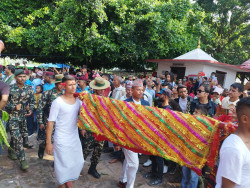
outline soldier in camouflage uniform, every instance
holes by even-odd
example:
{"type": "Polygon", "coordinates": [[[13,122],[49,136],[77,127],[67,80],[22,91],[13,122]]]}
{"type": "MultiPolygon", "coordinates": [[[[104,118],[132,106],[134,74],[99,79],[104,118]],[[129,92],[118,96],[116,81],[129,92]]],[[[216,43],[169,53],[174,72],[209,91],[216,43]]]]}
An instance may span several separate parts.
{"type": "Polygon", "coordinates": [[[26,80],[26,75],[23,70],[20,69],[15,71],[15,75],[16,83],[10,86],[10,92],[9,99],[6,106],[6,111],[10,114],[9,123],[9,127],[10,131],[11,139],[10,145],[13,150],[9,150],[9,157],[14,160],[17,159],[20,161],[22,171],[30,168],[26,160],[23,145],[27,145],[28,139],[26,116],[31,115],[35,105],[35,101],[33,93],[32,87],[24,84],[26,80]]]}
{"type": "MultiPolygon", "coordinates": [[[[96,167],[99,162],[102,150],[103,149],[104,141],[98,142],[100,141],[96,141],[94,137],[92,132],[88,131],[87,130],[83,138],[80,136],[82,144],[82,147],[85,161],[91,151],[93,150],[92,156],[90,160],[91,161],[91,165],[88,171],[89,174],[96,178],[100,178],[100,174],[97,172],[96,167]]],[[[110,83],[101,77],[96,77],[95,80],[94,80],[90,82],[90,86],[93,90],[94,89],[95,94],[98,95],[103,96],[104,90],[110,86],[110,83]]]]}
{"type": "Polygon", "coordinates": [[[41,160],[43,157],[46,144],[46,132],[45,132],[47,124],[51,106],[53,101],[58,97],[64,94],[63,87],[61,84],[63,76],[64,75],[60,74],[55,76],[55,85],[56,87],[50,90],[44,92],[44,93],[39,101],[39,103],[37,109],[37,120],[39,125],[38,140],[40,140],[43,142],[39,144],[38,156],[41,160]]]}
{"type": "Polygon", "coordinates": [[[98,142],[100,141],[96,141],[92,133],[93,132],[87,131],[86,132],[83,138],[80,136],[82,143],[83,153],[85,161],[86,159],[91,152],[92,151],[93,151],[91,159],[90,158],[91,164],[92,164],[96,166],[99,162],[100,158],[104,143],[104,141],[98,142]]]}

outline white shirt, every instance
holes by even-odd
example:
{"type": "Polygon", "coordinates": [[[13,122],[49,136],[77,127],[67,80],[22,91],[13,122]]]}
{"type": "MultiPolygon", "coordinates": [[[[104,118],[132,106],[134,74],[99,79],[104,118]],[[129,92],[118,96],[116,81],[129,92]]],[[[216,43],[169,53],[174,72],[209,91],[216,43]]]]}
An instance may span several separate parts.
{"type": "Polygon", "coordinates": [[[148,101],[150,105],[151,107],[153,103],[153,99],[151,94],[146,90],[145,90],[143,94],[143,96],[144,100],[148,101]]]}
{"type": "Polygon", "coordinates": [[[236,183],[235,188],[250,188],[250,151],[240,137],[234,134],[232,134],[225,139],[220,150],[220,159],[219,166],[216,178],[216,183],[217,183],[215,188],[221,188],[222,182],[222,177],[226,178],[230,180],[235,183],[236,183]]]}
{"type": "Polygon", "coordinates": [[[222,102],[222,108],[227,109],[236,107],[237,101],[238,103],[239,99],[233,102],[229,101],[230,97],[227,97],[223,99],[222,102]]]}
{"type": "Polygon", "coordinates": [[[184,99],[183,100],[180,96],[179,100],[179,104],[182,110],[182,112],[185,112],[187,108],[187,101],[188,103],[187,97],[184,99]]]}
{"type": "Polygon", "coordinates": [[[153,97],[151,98],[155,98],[155,89],[154,91],[151,87],[151,89],[147,87],[146,87],[145,91],[146,91],[153,97]]]}
{"type": "Polygon", "coordinates": [[[141,99],[139,102],[135,101],[132,97],[134,103],[136,104],[140,104],[141,106],[141,99]]]}
{"type": "MultiPolygon", "coordinates": [[[[16,83],[16,80],[14,78],[10,83],[9,85],[12,85],[16,83]]],[[[9,79],[12,75],[8,76],[7,76],[5,80],[5,82],[9,79]]]]}
{"type": "Polygon", "coordinates": [[[126,95],[126,91],[125,88],[120,85],[119,87],[115,88],[112,94],[112,98],[117,100],[121,100],[121,97],[125,95],[126,95]]]}
{"type": "Polygon", "coordinates": [[[127,99],[126,95],[123,96],[119,99],[123,101],[127,99]]]}

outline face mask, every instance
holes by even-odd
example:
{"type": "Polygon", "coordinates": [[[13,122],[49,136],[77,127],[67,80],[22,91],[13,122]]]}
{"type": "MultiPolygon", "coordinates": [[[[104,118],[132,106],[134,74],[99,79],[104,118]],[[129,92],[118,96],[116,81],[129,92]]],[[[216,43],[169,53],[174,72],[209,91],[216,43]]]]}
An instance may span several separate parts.
{"type": "Polygon", "coordinates": [[[183,79],[184,83],[186,80],[187,79],[183,79]]]}
{"type": "Polygon", "coordinates": [[[213,79],[216,77],[214,75],[210,77],[213,79]]]}

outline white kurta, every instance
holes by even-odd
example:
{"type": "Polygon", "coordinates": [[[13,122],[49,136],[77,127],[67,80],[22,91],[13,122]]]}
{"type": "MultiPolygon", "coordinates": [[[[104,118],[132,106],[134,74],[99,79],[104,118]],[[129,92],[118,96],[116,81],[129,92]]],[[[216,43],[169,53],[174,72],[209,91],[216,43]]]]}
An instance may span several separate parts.
{"type": "MultiPolygon", "coordinates": [[[[127,188],[134,188],[135,178],[136,180],[136,175],[139,165],[138,153],[136,153],[134,152],[123,148],[124,153],[125,157],[125,159],[123,165],[122,174],[120,178],[120,181],[124,183],[127,182],[126,187],[127,188]]],[[[138,102],[133,99],[133,102],[136,104],[141,104],[141,101],[138,102]]]]}
{"type": "Polygon", "coordinates": [[[57,180],[60,185],[70,181],[77,180],[83,167],[84,163],[82,148],[80,141],[79,136],[77,125],[79,111],[81,106],[81,101],[77,98],[75,104],[71,105],[64,102],[62,98],[58,97],[52,104],[48,121],[55,121],[55,130],[53,146],[54,150],[53,149],[54,155],[54,164],[55,172],[57,180]]]}

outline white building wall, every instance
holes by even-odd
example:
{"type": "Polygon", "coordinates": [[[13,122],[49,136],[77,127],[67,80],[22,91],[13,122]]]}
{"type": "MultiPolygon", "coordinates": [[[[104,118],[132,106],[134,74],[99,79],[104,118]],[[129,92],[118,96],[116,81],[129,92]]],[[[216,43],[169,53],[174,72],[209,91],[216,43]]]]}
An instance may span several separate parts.
{"type": "Polygon", "coordinates": [[[224,67],[223,68],[221,67],[217,67],[209,65],[204,65],[203,73],[204,72],[205,72],[207,77],[209,77],[210,76],[212,72],[216,72],[216,70],[219,71],[225,72],[227,73],[225,77],[224,83],[224,87],[230,89],[230,85],[234,83],[236,80],[236,75],[237,71],[231,70],[224,67]]]}
{"type": "Polygon", "coordinates": [[[199,72],[204,70],[204,64],[194,63],[185,63],[186,69],[185,76],[192,75],[198,75],[199,72]]]}
{"type": "Polygon", "coordinates": [[[169,71],[170,73],[171,68],[170,70],[170,65],[172,65],[172,63],[158,63],[158,68],[157,75],[160,76],[160,75],[165,73],[165,71],[169,71]]]}
{"type": "Polygon", "coordinates": [[[159,75],[164,73],[166,71],[171,71],[171,67],[186,67],[185,76],[196,74],[197,76],[198,72],[203,71],[204,67],[204,65],[202,64],[193,63],[187,62],[189,63],[183,63],[183,65],[176,65],[172,63],[158,63],[158,70],[157,74],[159,75]]]}
{"type": "MultiPolygon", "coordinates": [[[[219,67],[211,65],[207,65],[198,63],[192,63],[188,62],[186,63],[182,63],[184,64],[179,66],[182,67],[186,67],[185,75],[187,76],[193,74],[198,74],[198,72],[203,71],[207,77],[211,77],[210,76],[212,72],[220,71],[225,72],[227,73],[225,77],[224,83],[224,87],[229,89],[231,84],[235,82],[236,78],[236,75],[237,71],[231,70],[226,67],[219,67]]],[[[169,62],[167,63],[161,62],[159,63],[158,64],[158,75],[163,74],[163,71],[171,71],[171,67],[179,67],[169,62]]]]}
{"type": "Polygon", "coordinates": [[[158,75],[162,74],[166,71],[171,71],[171,67],[186,67],[185,77],[186,76],[193,74],[198,74],[198,72],[203,71],[204,67],[204,65],[202,64],[193,63],[187,62],[189,63],[181,63],[184,65],[176,65],[172,63],[158,63],[158,69],[157,73],[158,75]]]}

